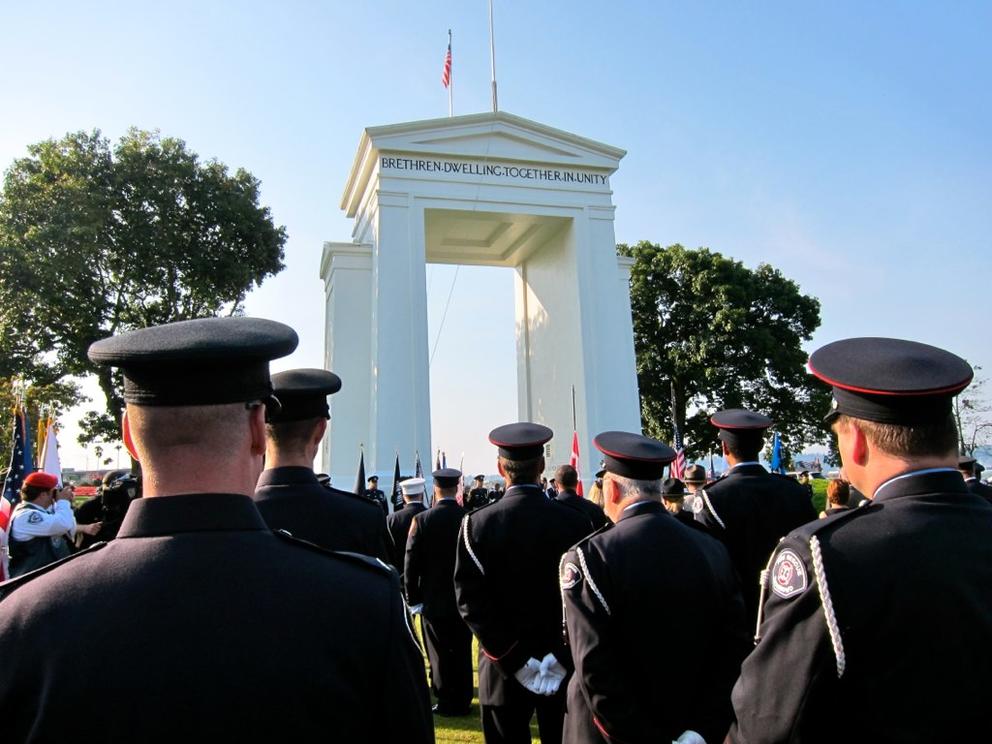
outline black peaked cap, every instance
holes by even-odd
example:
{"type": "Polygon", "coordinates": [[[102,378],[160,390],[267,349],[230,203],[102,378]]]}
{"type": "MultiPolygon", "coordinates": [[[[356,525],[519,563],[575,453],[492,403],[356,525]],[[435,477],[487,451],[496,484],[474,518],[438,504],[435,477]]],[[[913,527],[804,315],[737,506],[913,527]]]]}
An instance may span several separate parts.
{"type": "Polygon", "coordinates": [[[340,391],[342,383],[338,375],[323,369],[294,369],[272,375],[274,393],[281,405],[281,411],[277,414],[268,416],[269,423],[280,423],[315,418],[329,418],[329,407],[326,397],[340,391]]]}
{"type": "Polygon", "coordinates": [[[600,433],[594,440],[594,444],[605,456],[605,470],[619,476],[640,480],[653,480],[662,478],[665,466],[675,460],[676,452],[671,447],[657,440],[638,434],[616,431],[600,433]]]}
{"type": "Polygon", "coordinates": [[[765,432],[775,422],[767,416],[745,409],[727,409],[715,413],[710,419],[710,423],[719,429],[718,437],[730,445],[737,445],[744,448],[756,446],[760,448],[765,432]]]}
{"type": "Polygon", "coordinates": [[[825,419],[830,421],[842,414],[865,420],[898,425],[916,425],[939,422],[950,414],[953,397],[969,385],[974,375],[972,368],[965,360],[945,350],[925,344],[901,339],[863,337],[841,340],[827,345],[812,353],[808,363],[809,372],[833,387],[832,409],[825,419]]]}
{"type": "Polygon", "coordinates": [[[520,422],[504,425],[493,429],[489,435],[490,442],[498,447],[499,455],[505,459],[517,461],[535,459],[543,455],[544,450],[543,445],[554,437],[551,429],[540,424],[529,422],[520,422]]]}
{"type": "Polygon", "coordinates": [[[462,477],[462,473],[458,469],[450,468],[444,468],[432,472],[432,476],[436,484],[443,488],[449,488],[457,486],[462,477]]]}
{"type": "Polygon", "coordinates": [[[661,491],[664,496],[683,496],[687,495],[685,485],[680,479],[674,478],[667,478],[662,482],[661,491]]]}
{"type": "Polygon", "coordinates": [[[124,378],[124,398],[127,403],[151,406],[176,406],[211,405],[269,399],[272,393],[268,364],[270,360],[291,354],[298,344],[297,334],[289,326],[270,320],[242,317],[224,317],[183,321],[136,330],[95,342],[89,347],[88,356],[91,361],[102,366],[121,367],[124,378]]]}

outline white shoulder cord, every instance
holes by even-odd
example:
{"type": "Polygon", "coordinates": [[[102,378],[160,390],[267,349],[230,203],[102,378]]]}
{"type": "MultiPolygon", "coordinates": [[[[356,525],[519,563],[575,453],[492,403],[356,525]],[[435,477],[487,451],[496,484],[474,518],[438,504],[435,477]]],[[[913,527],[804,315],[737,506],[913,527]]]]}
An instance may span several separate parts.
{"type": "Polygon", "coordinates": [[[469,538],[469,523],[470,515],[466,514],[462,523],[463,537],[463,541],[467,551],[482,575],[484,576],[485,574],[483,567],[477,556],[471,546],[469,538]]]}
{"type": "Polygon", "coordinates": [[[700,492],[704,500],[706,505],[721,528],[726,530],[726,526],[722,519],[720,518],[715,510],[704,487],[700,492]]]}
{"type": "Polygon", "coordinates": [[[576,550],[582,570],[590,587],[608,615],[612,615],[610,609],[604,597],[595,583],[587,567],[584,554],[581,548],[577,547],[576,550]]]}
{"type": "Polygon", "coordinates": [[[756,625],[755,629],[754,642],[757,646],[761,638],[760,627],[763,621],[763,613],[770,571],[776,556],[776,551],[773,549],[766,566],[759,574],[759,584],[760,590],[756,625]]]}
{"type": "Polygon", "coordinates": [[[814,535],[810,540],[810,546],[815,578],[818,586],[827,626],[836,659],[837,677],[842,678],[846,667],[846,662],[841,635],[835,614],[827,582],[820,545],[818,538],[814,535]]]}

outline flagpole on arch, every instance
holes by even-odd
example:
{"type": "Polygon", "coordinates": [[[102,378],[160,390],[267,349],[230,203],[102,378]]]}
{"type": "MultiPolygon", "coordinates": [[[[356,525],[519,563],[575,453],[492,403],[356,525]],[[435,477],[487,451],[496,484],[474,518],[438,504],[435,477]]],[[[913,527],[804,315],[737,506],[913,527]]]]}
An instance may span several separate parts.
{"type": "Polygon", "coordinates": [[[497,88],[495,66],[494,37],[493,12],[493,1],[489,0],[489,20],[490,42],[491,68],[492,107],[494,113],[498,111],[497,88]]]}
{"type": "Polygon", "coordinates": [[[449,38],[448,53],[448,61],[449,77],[448,90],[449,118],[453,116],[453,81],[452,46],[452,32],[450,28],[448,31],[449,38]]]}

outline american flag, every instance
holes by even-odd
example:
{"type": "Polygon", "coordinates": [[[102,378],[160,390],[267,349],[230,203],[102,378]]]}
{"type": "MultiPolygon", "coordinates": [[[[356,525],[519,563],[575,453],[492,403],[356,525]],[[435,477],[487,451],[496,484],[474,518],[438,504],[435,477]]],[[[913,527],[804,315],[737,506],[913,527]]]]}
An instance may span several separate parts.
{"type": "Polygon", "coordinates": [[[448,88],[451,82],[452,62],[451,43],[449,42],[444,61],[441,81],[444,87],[448,88]]]}
{"type": "Polygon", "coordinates": [[[13,444],[11,459],[3,490],[3,497],[7,499],[12,503],[19,501],[21,487],[24,477],[34,471],[34,465],[30,437],[30,432],[27,427],[27,418],[23,410],[16,410],[14,416],[14,425],[12,438],[13,444]]]}
{"type": "Polygon", "coordinates": [[[683,479],[686,462],[683,439],[677,425],[674,426],[674,439],[673,444],[676,451],[676,457],[670,467],[670,475],[674,478],[683,479]]]}

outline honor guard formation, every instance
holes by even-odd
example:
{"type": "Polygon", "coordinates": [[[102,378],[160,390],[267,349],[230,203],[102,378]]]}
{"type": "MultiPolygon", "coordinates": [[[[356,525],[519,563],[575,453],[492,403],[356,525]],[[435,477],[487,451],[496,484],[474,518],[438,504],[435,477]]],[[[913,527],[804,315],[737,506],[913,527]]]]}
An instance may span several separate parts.
{"type": "Polygon", "coordinates": [[[951,401],[974,377],[966,361],[934,346],[886,338],[855,338],[829,344],[811,355],[808,370],[833,391],[826,420],[835,434],[845,480],[832,482],[823,518],[818,518],[808,485],[767,471],[758,459],[773,421],[759,412],[737,409],[712,412],[728,471],[712,481],[698,464],[672,477],[673,448],[635,432],[606,431],[593,438],[604,462],[587,499],[575,467],[561,464],[546,482],[545,446],[555,432],[536,422],[499,425],[488,435],[505,492],[450,467],[404,479],[387,498],[374,475],[361,495],[335,489],[311,468],[331,416],[327,399],[349,383],[323,369],[296,369],[269,376],[269,363],[296,350],[297,334],[283,323],[230,316],[139,329],[97,342],[88,349],[91,361],[124,376],[123,440],[140,466],[140,482],[126,474],[105,484],[98,505],[72,512],[70,492],[53,473],[29,473],[3,536],[9,546],[8,580],[0,585],[0,731],[3,741],[240,741],[433,742],[435,716],[467,716],[473,711],[473,636],[478,645],[478,711],[486,743],[529,744],[534,715],[543,744],[779,742],[948,742],[988,740],[987,684],[992,674],[992,496],[975,458],[959,457],[951,401]]]}

